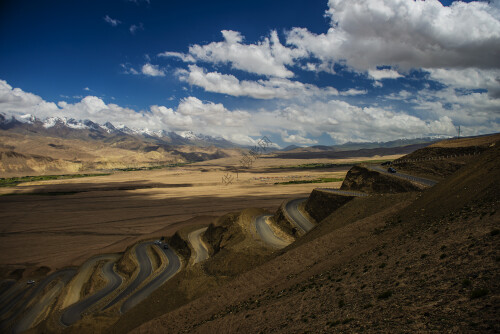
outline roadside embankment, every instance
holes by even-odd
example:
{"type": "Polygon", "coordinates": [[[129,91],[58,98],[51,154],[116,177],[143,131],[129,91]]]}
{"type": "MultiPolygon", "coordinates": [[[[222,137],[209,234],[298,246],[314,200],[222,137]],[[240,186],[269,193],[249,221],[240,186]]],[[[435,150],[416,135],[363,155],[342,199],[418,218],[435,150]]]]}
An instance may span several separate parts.
{"type": "MultiPolygon", "coordinates": [[[[420,149],[399,159],[393,161],[393,165],[399,170],[418,176],[442,179],[452,174],[464,166],[473,159],[478,159],[479,155],[486,151],[492,143],[486,143],[481,142],[481,144],[470,146],[456,146],[450,147],[432,146],[420,149]]],[[[465,142],[461,145],[470,145],[470,142],[465,142]]],[[[493,136],[491,140],[498,137],[493,136]]],[[[453,145],[458,145],[461,143],[456,143],[453,145]]]]}
{"type": "Polygon", "coordinates": [[[186,263],[188,262],[191,256],[191,248],[189,247],[189,243],[186,236],[180,235],[182,234],[177,231],[168,240],[168,245],[178,253],[183,259],[186,263]]]}
{"type": "Polygon", "coordinates": [[[204,241],[208,248],[209,254],[211,257],[219,252],[224,245],[224,239],[226,234],[238,215],[235,213],[230,213],[221,217],[214,223],[210,224],[205,232],[202,236],[202,240],[204,241]]]}
{"type": "Polygon", "coordinates": [[[117,263],[117,270],[121,273],[127,278],[131,277],[138,267],[137,258],[136,260],[135,251],[135,244],[128,247],[120,259],[117,263]]]}
{"type": "Polygon", "coordinates": [[[342,195],[315,189],[311,193],[308,199],[305,203],[305,210],[310,216],[316,220],[316,222],[320,222],[340,207],[352,200],[355,196],[342,195]]]}
{"type": "Polygon", "coordinates": [[[255,214],[260,214],[265,211],[258,209],[246,209],[239,213],[230,213],[221,217],[214,223],[210,225],[202,237],[210,252],[210,258],[203,262],[203,269],[207,275],[218,277],[234,277],[266,261],[272,253],[272,250],[263,245],[250,230],[250,225],[255,214]]]}
{"type": "Polygon", "coordinates": [[[286,206],[289,201],[284,201],[276,212],[274,216],[270,218],[271,222],[278,226],[285,233],[295,239],[304,233],[299,229],[292,223],[290,218],[286,212],[286,206]]]}
{"type": "Polygon", "coordinates": [[[93,294],[103,288],[107,284],[107,280],[102,273],[102,268],[107,261],[105,260],[101,260],[96,263],[96,265],[94,269],[89,276],[87,281],[82,285],[81,290],[81,295],[80,299],[82,299],[93,294]]]}

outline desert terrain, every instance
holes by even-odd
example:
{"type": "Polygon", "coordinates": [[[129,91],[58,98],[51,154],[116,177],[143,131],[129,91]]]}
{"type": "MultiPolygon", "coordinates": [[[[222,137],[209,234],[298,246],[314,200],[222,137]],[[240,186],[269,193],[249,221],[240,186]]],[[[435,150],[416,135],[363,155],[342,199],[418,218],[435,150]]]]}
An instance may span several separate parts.
{"type": "Polygon", "coordinates": [[[300,158],[292,159],[273,153],[260,155],[248,168],[241,168],[241,156],[234,153],[222,158],[158,168],[107,171],[95,170],[93,176],[20,182],[13,186],[0,188],[0,218],[2,230],[1,275],[2,329],[14,332],[122,333],[177,332],[312,332],[351,331],[381,332],[397,329],[402,332],[456,330],[495,332],[499,325],[494,319],[498,305],[498,200],[498,155],[499,135],[440,142],[405,155],[372,156],[337,159],[300,158]],[[398,172],[390,174],[380,163],[391,162],[398,172]],[[35,287],[26,286],[26,280],[35,280],[35,287]]]}
{"type": "Polygon", "coordinates": [[[145,0],[95,1],[4,1],[0,4],[0,334],[92,334],[443,333],[500,333],[500,0],[381,0],[167,1],[145,0]]]}
{"type": "Polygon", "coordinates": [[[296,181],[326,178],[337,181],[321,184],[328,187],[339,187],[350,165],[366,160],[395,159],[402,155],[396,154],[381,157],[372,151],[370,156],[349,158],[347,153],[343,159],[283,159],[272,153],[259,156],[248,169],[241,167],[242,149],[219,149],[213,146],[155,146],[147,139],[121,134],[111,138],[93,139],[87,131],[71,130],[69,139],[66,127],[63,133],[48,133],[44,127],[24,127],[20,125],[12,129],[0,131],[0,171],[4,180],[29,175],[39,175],[43,180],[11,184],[0,188],[0,207],[1,235],[3,248],[0,257],[0,268],[3,278],[15,269],[26,277],[41,267],[48,267],[51,271],[68,266],[78,266],[91,256],[102,253],[122,252],[127,246],[143,239],[161,234],[171,235],[181,227],[200,224],[209,224],[213,219],[226,213],[250,207],[257,207],[274,212],[285,199],[308,195],[316,184],[274,184],[296,181]],[[328,168],[295,168],[308,163],[327,164],[328,168]],[[194,154],[208,160],[186,163],[190,156],[181,154],[194,154]],[[61,175],[70,177],[44,180],[44,175],[61,175]],[[88,177],[71,177],[88,174],[88,177]]]}

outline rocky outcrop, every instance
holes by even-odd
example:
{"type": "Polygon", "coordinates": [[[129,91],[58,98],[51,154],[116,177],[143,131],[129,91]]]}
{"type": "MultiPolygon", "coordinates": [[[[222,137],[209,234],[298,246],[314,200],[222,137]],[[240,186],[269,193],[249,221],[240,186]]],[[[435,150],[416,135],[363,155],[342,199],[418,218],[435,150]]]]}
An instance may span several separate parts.
{"type": "Polygon", "coordinates": [[[305,204],[305,211],[313,218],[319,223],[320,222],[340,207],[352,200],[356,196],[341,195],[315,189],[311,193],[308,199],[305,204]]]}
{"type": "Polygon", "coordinates": [[[376,171],[370,170],[362,166],[353,166],[348,172],[340,189],[345,190],[359,191],[367,193],[396,193],[416,191],[422,190],[421,186],[418,185],[404,179],[382,174],[376,171]]]}
{"type": "Polygon", "coordinates": [[[131,277],[136,269],[139,267],[135,258],[135,249],[134,245],[128,247],[120,259],[117,263],[117,267],[118,271],[122,273],[127,277],[131,277]]]}
{"type": "Polygon", "coordinates": [[[289,235],[295,238],[299,237],[301,234],[301,230],[297,228],[294,224],[291,223],[290,219],[286,213],[285,208],[285,207],[288,202],[289,201],[285,201],[280,207],[272,218],[271,218],[276,225],[284,232],[289,235]]]}
{"type": "Polygon", "coordinates": [[[189,245],[188,241],[183,238],[178,231],[174,234],[174,235],[169,238],[168,242],[169,246],[175,250],[186,262],[189,261],[191,254],[191,249],[189,245]]]}
{"type": "Polygon", "coordinates": [[[208,250],[211,257],[216,254],[224,247],[225,241],[229,236],[229,230],[232,225],[235,218],[235,214],[227,214],[222,217],[220,217],[216,223],[211,223],[208,227],[206,231],[202,235],[202,239],[208,247],[208,250]]]}

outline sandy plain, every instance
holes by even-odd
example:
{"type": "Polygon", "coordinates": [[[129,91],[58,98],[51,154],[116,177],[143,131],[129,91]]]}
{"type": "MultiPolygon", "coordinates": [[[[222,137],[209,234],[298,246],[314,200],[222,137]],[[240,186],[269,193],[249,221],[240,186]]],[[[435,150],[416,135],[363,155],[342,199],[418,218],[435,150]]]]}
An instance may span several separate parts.
{"type": "MultiPolygon", "coordinates": [[[[314,162],[343,163],[380,158],[329,160],[288,160],[263,157],[256,160],[251,168],[235,173],[230,167],[239,167],[239,159],[234,157],[202,162],[181,167],[145,171],[117,172],[107,176],[23,183],[15,187],[0,188],[0,276],[5,279],[14,269],[24,269],[23,277],[32,277],[39,267],[46,266],[53,270],[69,266],[79,266],[92,256],[107,253],[121,252],[139,240],[171,235],[181,227],[192,225],[208,225],[217,216],[251,207],[261,208],[274,212],[285,199],[305,197],[319,184],[275,185],[276,182],[321,178],[342,178],[349,169],[349,165],[326,169],[277,169],[278,166],[293,166],[314,162]]],[[[341,182],[321,183],[319,186],[337,188],[341,182]]],[[[389,156],[393,159],[400,156],[389,156]]]]}

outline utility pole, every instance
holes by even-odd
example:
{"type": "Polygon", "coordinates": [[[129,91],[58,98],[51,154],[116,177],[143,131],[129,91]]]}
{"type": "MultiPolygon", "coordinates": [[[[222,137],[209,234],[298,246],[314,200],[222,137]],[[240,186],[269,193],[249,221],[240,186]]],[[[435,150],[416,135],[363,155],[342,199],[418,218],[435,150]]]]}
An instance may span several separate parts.
{"type": "Polygon", "coordinates": [[[457,138],[460,138],[460,131],[461,133],[460,125],[459,125],[457,130],[458,136],[457,138]]]}

